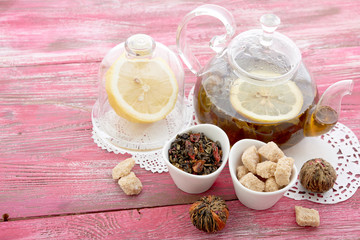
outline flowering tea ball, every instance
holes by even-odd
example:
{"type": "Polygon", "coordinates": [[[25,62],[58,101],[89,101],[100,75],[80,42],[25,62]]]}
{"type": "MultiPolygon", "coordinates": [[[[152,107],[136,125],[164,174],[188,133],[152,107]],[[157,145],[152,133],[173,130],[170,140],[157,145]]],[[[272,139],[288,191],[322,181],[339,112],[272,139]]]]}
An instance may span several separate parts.
{"type": "Polygon", "coordinates": [[[212,195],[202,197],[200,200],[199,200],[192,204],[189,210],[191,220],[194,226],[200,230],[211,233],[222,230],[225,226],[229,213],[229,211],[225,201],[220,197],[212,195]]]}
{"type": "Polygon", "coordinates": [[[307,161],[302,167],[299,174],[299,180],[303,187],[310,191],[320,193],[324,193],[332,188],[337,178],[337,175],[335,170],[330,163],[323,159],[319,158],[315,158],[307,161]]]}

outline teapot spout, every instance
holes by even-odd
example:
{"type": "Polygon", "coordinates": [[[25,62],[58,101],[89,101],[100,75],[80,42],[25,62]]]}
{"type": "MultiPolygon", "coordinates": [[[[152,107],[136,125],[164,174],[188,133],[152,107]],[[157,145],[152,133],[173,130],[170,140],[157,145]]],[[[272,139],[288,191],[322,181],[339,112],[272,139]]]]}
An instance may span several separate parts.
{"type": "Polygon", "coordinates": [[[323,94],[320,99],[316,107],[318,109],[322,106],[327,106],[331,108],[337,112],[339,115],[341,111],[341,106],[342,98],[346,95],[350,95],[352,92],[353,87],[354,83],[353,80],[344,80],[335,83],[328,87],[323,94]]]}
{"type": "Polygon", "coordinates": [[[333,126],[337,123],[339,115],[341,111],[341,101],[344,96],[352,93],[353,86],[354,84],[353,80],[344,80],[335,83],[328,87],[321,97],[317,105],[312,109],[311,109],[304,126],[304,136],[319,136],[331,130],[333,126]]]}

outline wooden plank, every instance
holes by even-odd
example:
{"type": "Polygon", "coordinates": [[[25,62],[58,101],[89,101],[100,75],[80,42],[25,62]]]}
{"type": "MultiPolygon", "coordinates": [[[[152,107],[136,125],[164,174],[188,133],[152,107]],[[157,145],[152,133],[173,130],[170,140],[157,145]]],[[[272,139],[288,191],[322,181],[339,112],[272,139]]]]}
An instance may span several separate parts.
{"type": "MultiPolygon", "coordinates": [[[[123,156],[106,153],[94,145],[91,140],[85,141],[84,148],[77,145],[73,147],[72,151],[64,151],[64,147],[74,141],[79,141],[78,133],[76,137],[63,137],[62,144],[55,144],[59,141],[49,139],[47,146],[39,145],[36,154],[25,151],[21,154],[17,154],[13,157],[5,156],[6,160],[1,163],[1,173],[3,177],[0,186],[2,190],[0,213],[7,213],[12,217],[38,216],[42,215],[80,212],[88,212],[104,210],[138,208],[190,202],[193,197],[183,193],[175,187],[168,173],[154,174],[136,166],[134,170],[142,181],[144,186],[143,193],[136,198],[126,196],[120,189],[115,180],[111,180],[111,170],[120,160],[123,156]]],[[[229,183],[230,175],[224,173],[210,192],[221,190],[229,198],[234,198],[233,190],[229,183]]],[[[23,146],[22,149],[34,149],[23,146]]],[[[19,142],[20,147],[23,142],[19,142]]]]}
{"type": "Polygon", "coordinates": [[[198,230],[191,223],[188,212],[190,205],[184,205],[138,209],[100,213],[65,216],[54,217],[4,222],[0,224],[0,238],[5,239],[121,239],[230,239],[244,238],[251,239],[257,238],[292,239],[306,238],[329,239],[339,236],[344,239],[358,239],[360,230],[360,213],[358,209],[360,192],[357,192],[355,197],[344,203],[329,206],[303,201],[292,200],[284,197],[273,207],[267,210],[260,211],[252,210],[243,206],[238,200],[227,202],[230,214],[224,229],[214,234],[209,234],[198,230]],[[299,205],[304,207],[313,208],[319,211],[321,222],[320,227],[316,228],[308,227],[301,227],[296,224],[294,206],[299,205]]]}
{"type": "MultiPolygon", "coordinates": [[[[99,62],[110,48],[123,41],[132,34],[143,33],[151,35],[156,40],[175,49],[175,39],[177,27],[184,15],[201,4],[196,2],[169,1],[165,4],[161,1],[104,1],[100,0],[86,1],[79,1],[63,0],[60,5],[56,0],[50,0],[45,4],[41,1],[2,1],[0,8],[1,15],[0,20],[0,67],[29,65],[70,63],[79,62],[99,62]]],[[[329,49],[343,47],[357,47],[360,28],[357,17],[348,18],[343,16],[357,16],[360,8],[356,1],[348,0],[337,0],[329,2],[324,0],[318,1],[305,0],[300,3],[285,1],[258,1],[245,0],[238,2],[224,2],[220,4],[233,13],[238,27],[238,33],[252,28],[260,28],[258,20],[261,15],[268,12],[273,12],[279,15],[283,22],[279,30],[293,39],[305,54],[311,51],[315,52],[321,49],[329,49]]],[[[208,41],[217,33],[223,32],[222,26],[214,20],[212,24],[206,24],[210,19],[201,20],[201,18],[194,21],[188,31],[194,46],[198,46],[200,52],[209,54],[208,41]]]]}
{"type": "MultiPolygon", "coordinates": [[[[143,182],[143,191],[138,197],[128,197],[120,189],[116,181],[111,179],[111,170],[124,156],[107,153],[95,146],[88,135],[81,140],[77,132],[73,137],[69,135],[53,139],[49,135],[47,144],[37,144],[36,137],[34,143],[38,147],[30,147],[22,141],[17,141],[19,148],[11,151],[1,159],[1,179],[0,188],[2,192],[1,199],[0,213],[8,213],[11,218],[16,218],[68,213],[75,213],[104,211],[120,209],[139,208],[187,203],[192,201],[198,196],[186,194],[176,188],[168,173],[155,174],[135,166],[134,171],[143,182]],[[75,141],[79,143],[70,150],[67,146],[75,141]],[[35,155],[32,151],[36,151],[35,155]]],[[[221,193],[228,199],[234,199],[234,192],[227,168],[208,193],[221,193]]]]}

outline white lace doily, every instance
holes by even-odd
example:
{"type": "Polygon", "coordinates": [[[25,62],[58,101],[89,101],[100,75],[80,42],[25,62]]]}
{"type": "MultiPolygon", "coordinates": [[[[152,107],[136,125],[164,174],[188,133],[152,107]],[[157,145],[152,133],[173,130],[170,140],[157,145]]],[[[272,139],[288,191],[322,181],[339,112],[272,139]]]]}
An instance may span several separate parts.
{"type": "Polygon", "coordinates": [[[357,190],[360,185],[360,147],[359,142],[356,136],[351,130],[341,123],[337,123],[333,129],[329,133],[325,134],[320,137],[306,138],[295,146],[284,151],[286,155],[294,158],[296,166],[299,172],[304,163],[308,160],[315,158],[322,158],[330,162],[337,172],[337,179],[332,189],[323,194],[313,193],[305,190],[298,180],[293,187],[286,192],[285,196],[297,200],[308,200],[314,202],[326,204],[332,204],[344,201],[350,198],[357,190]]]}
{"type": "Polygon", "coordinates": [[[93,130],[92,133],[92,137],[97,145],[103,149],[108,151],[109,152],[113,152],[116,154],[130,154],[135,160],[136,164],[139,164],[141,168],[143,168],[154,173],[156,172],[160,173],[164,172],[168,172],[168,171],[167,167],[163,161],[162,154],[162,149],[148,152],[135,152],[128,150],[124,150],[117,148],[115,148],[110,145],[109,145],[100,138],[95,130],[93,130]]]}
{"type": "MultiPolygon", "coordinates": [[[[162,149],[155,150],[151,151],[132,151],[128,149],[123,149],[114,146],[108,143],[101,138],[93,126],[92,137],[96,144],[103,149],[109,152],[113,152],[116,154],[130,154],[137,164],[139,164],[141,168],[143,168],[154,173],[168,172],[168,168],[164,162],[162,155],[162,149]]],[[[193,101],[192,96],[194,95],[191,93],[188,98],[186,102],[186,113],[189,117],[188,121],[183,127],[184,129],[188,127],[193,124],[194,118],[190,119],[195,115],[194,110],[192,103],[193,101]]],[[[97,124],[97,122],[93,120],[93,124],[97,124]]]]}

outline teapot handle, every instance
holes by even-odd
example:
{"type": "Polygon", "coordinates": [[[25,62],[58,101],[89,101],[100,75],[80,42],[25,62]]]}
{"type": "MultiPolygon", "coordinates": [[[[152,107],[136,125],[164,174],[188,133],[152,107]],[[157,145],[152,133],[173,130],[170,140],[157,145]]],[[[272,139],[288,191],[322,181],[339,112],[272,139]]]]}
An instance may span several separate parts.
{"type": "Polygon", "coordinates": [[[216,18],[221,21],[224,25],[226,29],[226,33],[222,35],[217,35],[212,38],[209,44],[210,48],[217,53],[221,53],[227,45],[229,41],[235,33],[236,27],[235,21],[232,14],[224,8],[217,5],[210,4],[206,4],[198,7],[186,15],[178,26],[176,38],[177,49],[180,57],[186,65],[193,73],[197,75],[201,71],[202,67],[200,63],[196,57],[195,57],[186,41],[186,28],[189,21],[193,18],[197,16],[211,16],[216,18]]]}

